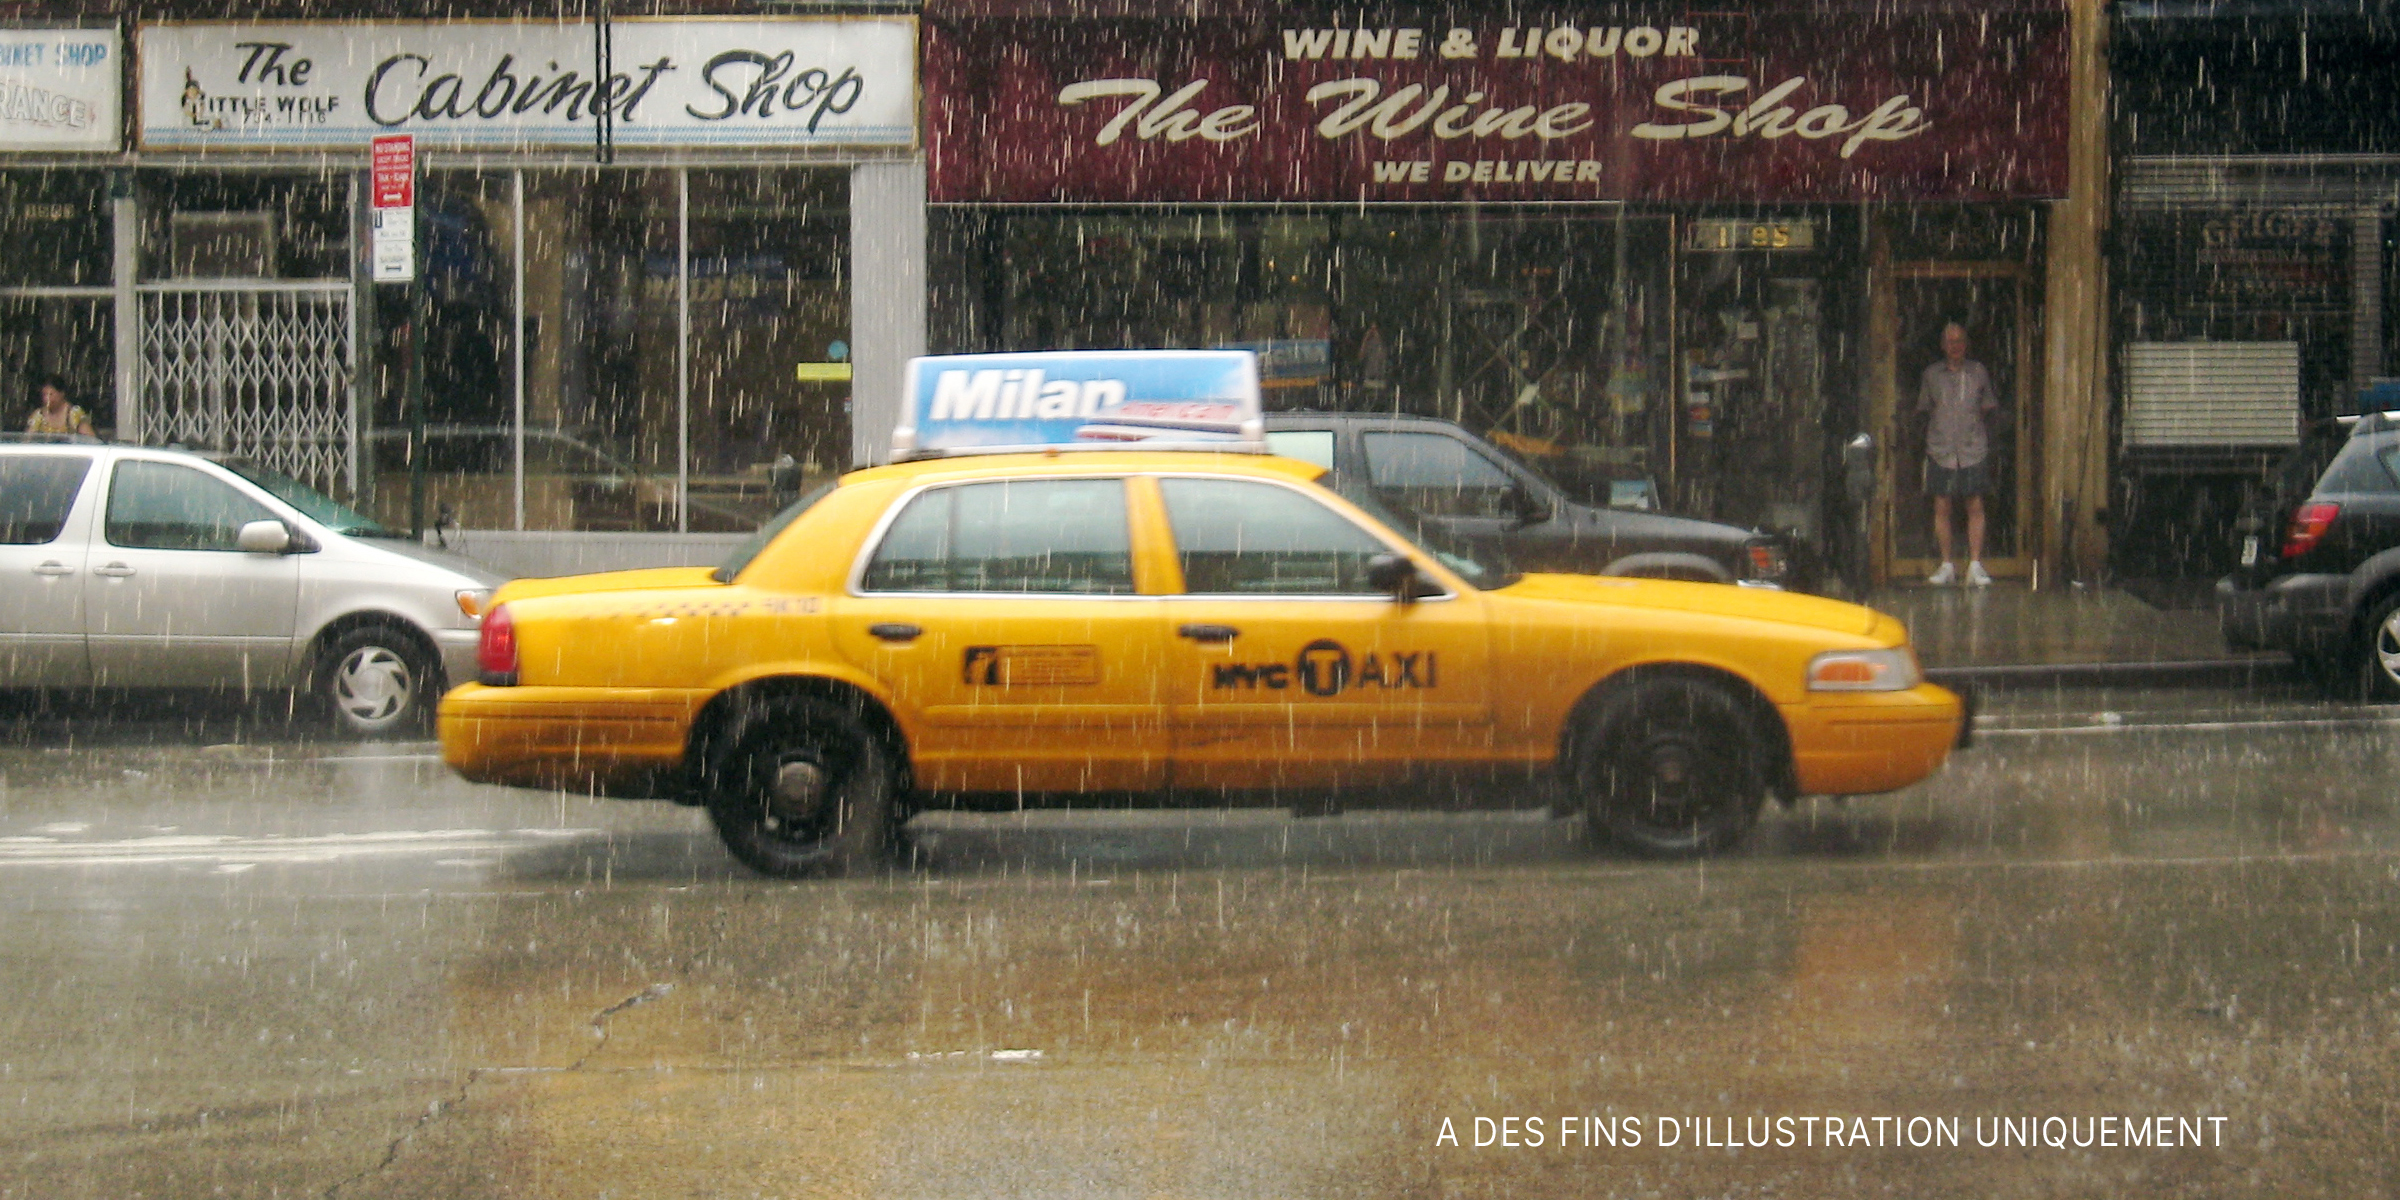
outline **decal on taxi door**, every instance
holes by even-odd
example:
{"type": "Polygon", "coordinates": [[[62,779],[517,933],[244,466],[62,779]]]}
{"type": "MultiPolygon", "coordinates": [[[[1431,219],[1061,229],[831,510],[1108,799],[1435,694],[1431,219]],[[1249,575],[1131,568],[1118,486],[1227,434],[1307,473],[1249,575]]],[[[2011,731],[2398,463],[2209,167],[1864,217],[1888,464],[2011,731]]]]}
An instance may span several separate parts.
{"type": "Polygon", "coordinates": [[[962,660],[963,681],[972,686],[1032,686],[1097,685],[1100,681],[1098,647],[1093,645],[977,645],[965,647],[962,660]]]}
{"type": "Polygon", "coordinates": [[[1371,687],[1387,690],[1400,688],[1427,689],[1437,686],[1437,656],[1435,652],[1395,652],[1387,656],[1371,652],[1358,659],[1345,647],[1332,639],[1318,639],[1301,648],[1293,663],[1212,664],[1210,686],[1214,689],[1254,689],[1287,690],[1295,686],[1314,696],[1335,696],[1345,691],[1371,687]]]}

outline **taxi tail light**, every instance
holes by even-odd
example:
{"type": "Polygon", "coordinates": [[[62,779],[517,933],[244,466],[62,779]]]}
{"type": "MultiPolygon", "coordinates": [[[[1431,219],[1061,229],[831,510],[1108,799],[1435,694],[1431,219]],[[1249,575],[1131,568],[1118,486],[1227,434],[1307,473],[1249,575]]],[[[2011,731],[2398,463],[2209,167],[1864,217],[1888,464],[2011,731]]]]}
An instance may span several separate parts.
{"type": "Polygon", "coordinates": [[[518,680],[518,648],[511,614],[506,604],[492,608],[485,616],[481,625],[477,655],[480,682],[488,686],[515,686],[518,680]]]}
{"type": "Polygon", "coordinates": [[[2339,504],[2326,502],[2311,502],[2300,505],[2293,514],[2281,552],[2281,558],[2296,559],[2313,550],[2331,529],[2340,511],[2339,504]]]}
{"type": "Polygon", "coordinates": [[[1826,652],[1813,658],[1808,666],[1807,687],[1813,691],[1902,691],[1916,686],[1922,679],[1921,671],[1912,651],[1904,646],[1895,649],[1826,652]]]}

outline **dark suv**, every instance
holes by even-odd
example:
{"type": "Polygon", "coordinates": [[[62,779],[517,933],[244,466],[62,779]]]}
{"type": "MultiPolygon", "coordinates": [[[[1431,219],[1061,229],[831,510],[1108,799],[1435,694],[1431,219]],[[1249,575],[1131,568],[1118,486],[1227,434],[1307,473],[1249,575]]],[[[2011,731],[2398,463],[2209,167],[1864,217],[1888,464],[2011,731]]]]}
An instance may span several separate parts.
{"type": "Polygon", "coordinates": [[[1281,412],[1264,418],[1272,451],[1330,468],[1336,489],[1365,488],[1388,505],[1453,536],[1493,546],[1519,571],[1654,577],[1772,587],[1793,586],[1783,546],[1769,536],[1737,526],[1663,514],[1596,507],[1577,502],[1537,472],[1454,423],[1436,419],[1375,414],[1281,412]]]}
{"type": "MultiPolygon", "coordinates": [[[[2294,487],[2271,498],[2261,521],[2247,522],[2238,570],[2218,582],[2220,624],[2230,647],[2282,649],[2340,691],[2382,700],[2400,700],[2400,413],[2377,413],[2361,418],[2304,494],[2294,487]]],[[[2312,461],[2306,442],[2292,464],[2303,472],[2312,461]]]]}

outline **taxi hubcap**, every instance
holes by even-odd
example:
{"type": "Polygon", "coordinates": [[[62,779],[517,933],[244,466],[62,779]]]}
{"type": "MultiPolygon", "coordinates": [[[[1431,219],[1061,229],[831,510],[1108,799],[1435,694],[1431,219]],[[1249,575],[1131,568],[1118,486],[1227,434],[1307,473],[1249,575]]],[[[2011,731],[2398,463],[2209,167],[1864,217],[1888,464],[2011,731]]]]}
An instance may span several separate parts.
{"type": "Polygon", "coordinates": [[[413,689],[413,680],[406,661],[390,650],[382,647],[364,647],[349,654],[338,666],[332,683],[336,705],[353,720],[362,724],[373,724],[389,721],[408,705],[413,689]]]}
{"type": "Polygon", "coordinates": [[[828,776],[820,765],[805,760],[781,763],[773,777],[768,796],[768,810],[779,822],[794,823],[807,822],[817,815],[828,793],[828,776]]]}

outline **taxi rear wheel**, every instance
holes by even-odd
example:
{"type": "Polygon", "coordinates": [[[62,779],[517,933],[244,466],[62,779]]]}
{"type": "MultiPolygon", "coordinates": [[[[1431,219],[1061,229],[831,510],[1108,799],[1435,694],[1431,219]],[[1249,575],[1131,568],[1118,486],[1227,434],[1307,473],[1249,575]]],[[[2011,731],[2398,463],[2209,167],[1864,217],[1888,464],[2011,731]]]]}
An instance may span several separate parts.
{"type": "Polygon", "coordinates": [[[746,865],[768,876],[789,877],[859,873],[889,865],[896,837],[897,788],[890,750],[859,713],[846,706],[816,698],[789,698],[773,702],[728,749],[706,803],[710,816],[729,852],[746,865]]]}
{"type": "Polygon", "coordinates": [[[1748,708],[1723,685],[1692,678],[1661,678],[1642,681],[1606,697],[1589,711],[1579,742],[1578,784],[1584,794],[1587,828],[1595,839],[1652,857],[1683,857],[1719,851],[1733,845],[1753,823],[1767,793],[1763,748],[1748,708]]]}

